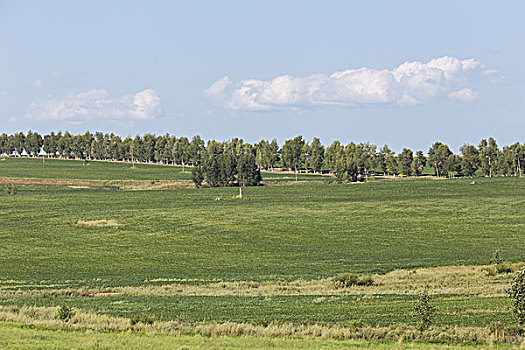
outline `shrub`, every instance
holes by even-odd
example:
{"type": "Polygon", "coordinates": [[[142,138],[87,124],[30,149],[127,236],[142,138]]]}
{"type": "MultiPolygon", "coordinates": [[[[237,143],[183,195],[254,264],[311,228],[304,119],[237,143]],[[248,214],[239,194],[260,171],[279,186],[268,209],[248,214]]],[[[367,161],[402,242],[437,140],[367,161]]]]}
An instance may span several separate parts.
{"type": "Polygon", "coordinates": [[[518,326],[521,330],[525,325],[525,266],[518,271],[516,276],[510,286],[507,292],[512,302],[513,306],[513,311],[515,315],[517,320],[518,326]]]}
{"type": "Polygon", "coordinates": [[[132,326],[133,326],[140,323],[151,325],[153,324],[155,320],[155,317],[156,316],[143,313],[136,315],[130,320],[131,327],[132,326]]]}
{"type": "Polygon", "coordinates": [[[5,191],[8,196],[13,196],[17,194],[17,188],[15,184],[7,184],[6,187],[5,191]]]}
{"type": "Polygon", "coordinates": [[[430,298],[428,292],[428,287],[419,292],[419,297],[414,307],[418,330],[421,332],[429,328],[432,322],[432,317],[435,311],[435,307],[434,307],[429,304],[430,298]]]}
{"type": "Polygon", "coordinates": [[[503,261],[505,262],[501,262],[496,265],[496,270],[497,274],[510,273],[514,272],[513,271],[511,262],[503,261]]]}
{"type": "Polygon", "coordinates": [[[72,307],[70,307],[66,305],[62,305],[59,309],[58,311],[57,318],[65,322],[68,322],[75,314],[75,312],[72,307]]]}
{"type": "Polygon", "coordinates": [[[364,276],[361,278],[356,274],[342,274],[332,278],[332,282],[334,283],[335,288],[340,289],[350,287],[355,285],[360,286],[370,286],[374,284],[373,278],[370,276],[364,276]]]}
{"type": "Polygon", "coordinates": [[[503,259],[502,258],[499,250],[495,250],[493,254],[491,259],[491,263],[496,264],[496,265],[499,264],[503,263],[503,259]]]}

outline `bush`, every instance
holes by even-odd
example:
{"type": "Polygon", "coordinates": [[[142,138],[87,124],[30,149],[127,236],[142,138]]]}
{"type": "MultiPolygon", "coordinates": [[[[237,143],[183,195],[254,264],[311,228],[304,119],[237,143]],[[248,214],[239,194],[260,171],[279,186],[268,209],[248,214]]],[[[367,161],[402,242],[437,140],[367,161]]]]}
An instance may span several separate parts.
{"type": "Polygon", "coordinates": [[[430,298],[428,292],[428,288],[424,288],[419,294],[419,298],[414,307],[418,330],[421,332],[429,328],[432,322],[432,317],[435,311],[435,307],[434,307],[429,304],[430,298]]]}
{"type": "Polygon", "coordinates": [[[510,286],[507,292],[512,302],[513,306],[513,311],[515,315],[517,320],[518,326],[521,330],[525,325],[525,266],[518,271],[516,276],[510,286]]]}
{"type": "Polygon", "coordinates": [[[341,289],[353,286],[355,285],[360,286],[370,286],[374,284],[373,278],[370,276],[364,276],[361,278],[356,274],[342,274],[332,278],[332,281],[337,289],[341,289]]]}
{"type": "Polygon", "coordinates": [[[502,258],[499,250],[496,250],[493,254],[491,259],[491,263],[496,264],[504,263],[502,258]]]}
{"type": "Polygon", "coordinates": [[[140,323],[151,325],[153,324],[155,320],[155,316],[153,315],[152,315],[141,313],[142,314],[135,315],[130,321],[131,326],[133,326],[140,323]]]}
{"type": "Polygon", "coordinates": [[[16,195],[17,191],[17,188],[15,184],[7,184],[6,187],[5,191],[8,196],[12,196],[16,195]]]}
{"type": "Polygon", "coordinates": [[[505,262],[501,262],[496,265],[496,270],[497,274],[510,273],[514,272],[513,271],[512,264],[511,262],[503,261],[505,262]]]}
{"type": "Polygon", "coordinates": [[[59,309],[58,311],[57,318],[65,322],[68,322],[75,314],[75,312],[72,307],[70,307],[66,305],[62,305],[59,309]]]}

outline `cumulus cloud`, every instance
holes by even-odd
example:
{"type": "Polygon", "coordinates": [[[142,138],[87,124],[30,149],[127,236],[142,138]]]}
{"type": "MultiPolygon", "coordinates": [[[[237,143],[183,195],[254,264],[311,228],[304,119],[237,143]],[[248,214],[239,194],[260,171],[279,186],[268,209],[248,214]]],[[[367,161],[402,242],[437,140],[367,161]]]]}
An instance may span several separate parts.
{"type": "Polygon", "coordinates": [[[485,69],[481,63],[473,59],[461,59],[445,56],[440,58],[435,58],[427,62],[406,62],[391,70],[366,68],[352,69],[336,72],[330,75],[316,74],[305,77],[296,77],[289,75],[280,76],[270,81],[251,79],[234,83],[227,77],[223,77],[212,84],[204,93],[208,96],[221,102],[227,109],[256,111],[305,108],[313,106],[352,106],[368,104],[405,105],[418,105],[441,97],[462,101],[473,101],[478,95],[470,86],[488,77],[489,82],[500,81],[504,78],[497,71],[485,69]]]}
{"type": "Polygon", "coordinates": [[[478,93],[468,88],[463,88],[463,89],[449,93],[448,96],[450,99],[459,101],[466,102],[474,101],[477,97],[478,93]]]}
{"type": "Polygon", "coordinates": [[[0,97],[5,96],[7,96],[7,92],[3,91],[0,91],[0,97]]]}
{"type": "Polygon", "coordinates": [[[39,88],[43,86],[43,81],[41,80],[37,80],[33,82],[32,85],[34,87],[39,88]]]}
{"type": "Polygon", "coordinates": [[[91,119],[121,119],[144,120],[152,119],[161,112],[160,99],[156,92],[152,89],[147,89],[134,94],[125,95],[115,98],[111,98],[109,92],[103,89],[93,89],[89,91],[77,93],[69,92],[63,99],[52,99],[40,102],[36,102],[31,104],[29,112],[25,116],[26,119],[42,120],[67,120],[69,121],[82,119],[86,120],[91,119]]]}

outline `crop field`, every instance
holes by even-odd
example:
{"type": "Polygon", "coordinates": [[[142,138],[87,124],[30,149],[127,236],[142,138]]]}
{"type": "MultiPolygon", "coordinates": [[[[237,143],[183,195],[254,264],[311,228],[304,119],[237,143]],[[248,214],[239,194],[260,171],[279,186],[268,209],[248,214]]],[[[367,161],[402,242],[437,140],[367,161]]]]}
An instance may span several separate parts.
{"type": "MultiPolygon", "coordinates": [[[[30,178],[54,180],[82,180],[105,181],[155,180],[172,181],[182,181],[191,182],[191,166],[160,165],[156,164],[101,161],[67,160],[59,159],[24,158],[0,158],[0,178],[10,178],[19,179],[30,178]]],[[[266,172],[264,178],[265,182],[288,181],[295,181],[295,174],[276,172],[266,172]]],[[[297,179],[313,181],[326,180],[326,176],[310,174],[298,174],[297,179]]]]}
{"type": "MultiPolygon", "coordinates": [[[[16,196],[0,193],[0,305],[20,308],[27,306],[50,308],[68,305],[80,311],[128,319],[144,314],[151,315],[158,323],[180,320],[191,323],[228,323],[263,325],[273,322],[283,322],[295,325],[318,323],[327,326],[359,322],[374,327],[387,327],[398,324],[414,327],[413,306],[419,290],[429,285],[436,313],[432,324],[437,327],[486,327],[496,322],[503,327],[513,327],[515,323],[505,289],[514,274],[489,275],[486,271],[495,250],[517,270],[525,259],[523,244],[525,237],[525,179],[513,177],[458,179],[372,179],[368,182],[336,185],[325,175],[300,174],[296,183],[294,173],[263,173],[263,182],[274,185],[243,188],[243,199],[236,198],[239,188],[159,188],[150,186],[152,180],[189,182],[190,174],[175,166],[139,164],[133,169],[126,163],[73,161],[67,160],[7,159],[0,162],[1,186],[16,182],[16,196]],[[345,273],[354,273],[373,278],[374,285],[341,289],[334,288],[331,277],[345,273]],[[123,186],[124,181],[135,181],[132,187],[123,186]]],[[[0,333],[10,329],[19,333],[44,332],[43,337],[63,336],[73,343],[83,334],[66,331],[50,334],[43,330],[30,330],[2,323],[0,333]]],[[[118,335],[93,335],[108,338],[109,345],[120,341],[118,335]]],[[[320,341],[318,348],[340,346],[325,339],[320,341]]],[[[253,347],[263,347],[265,343],[254,336],[253,347]]],[[[177,346],[182,346],[197,339],[189,336],[177,346]]],[[[231,336],[224,342],[242,348],[231,336]]],[[[368,344],[356,342],[348,344],[357,348],[368,344]]],[[[278,346],[296,348],[307,345],[295,344],[278,346]]],[[[211,344],[206,337],[201,344],[211,344]]],[[[276,337],[272,342],[286,341],[276,337]]],[[[0,315],[0,321],[10,321],[0,315]]]]}

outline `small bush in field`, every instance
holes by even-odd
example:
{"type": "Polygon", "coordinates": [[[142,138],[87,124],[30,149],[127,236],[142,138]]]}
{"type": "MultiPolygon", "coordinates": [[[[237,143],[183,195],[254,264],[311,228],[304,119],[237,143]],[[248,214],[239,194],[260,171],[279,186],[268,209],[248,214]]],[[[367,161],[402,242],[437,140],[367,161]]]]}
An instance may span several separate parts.
{"type": "Polygon", "coordinates": [[[429,328],[432,322],[432,317],[435,311],[435,307],[431,306],[429,302],[430,298],[428,292],[428,288],[424,288],[420,293],[417,301],[414,307],[418,330],[421,332],[429,328]]]}
{"type": "Polygon", "coordinates": [[[7,184],[6,187],[5,191],[8,196],[13,196],[17,194],[17,188],[15,184],[7,184]]]}
{"type": "Polygon", "coordinates": [[[140,323],[151,325],[153,324],[155,320],[155,317],[156,316],[142,313],[135,316],[130,320],[130,324],[133,326],[140,323]]]}
{"type": "Polygon", "coordinates": [[[525,267],[522,267],[518,272],[516,276],[510,286],[507,292],[512,302],[513,306],[513,311],[517,320],[518,326],[522,331],[525,324],[525,267]]]}
{"type": "Polygon", "coordinates": [[[496,250],[493,254],[491,259],[491,263],[496,264],[496,265],[504,262],[502,258],[499,250],[496,250]]]}
{"type": "Polygon", "coordinates": [[[364,276],[360,278],[357,274],[344,274],[333,277],[332,280],[335,286],[335,288],[340,289],[347,288],[355,285],[358,286],[370,286],[374,284],[373,278],[370,276],[364,276]]]}
{"type": "Polygon", "coordinates": [[[505,262],[501,262],[496,265],[496,272],[499,274],[508,273],[512,273],[513,271],[512,267],[512,263],[508,262],[509,261],[503,261],[505,262]]]}
{"type": "Polygon", "coordinates": [[[64,305],[60,307],[58,311],[57,318],[65,322],[68,322],[75,314],[75,312],[72,307],[66,306],[68,305],[64,305]]]}

